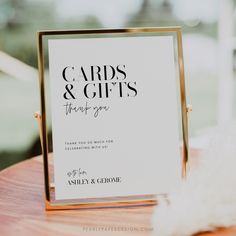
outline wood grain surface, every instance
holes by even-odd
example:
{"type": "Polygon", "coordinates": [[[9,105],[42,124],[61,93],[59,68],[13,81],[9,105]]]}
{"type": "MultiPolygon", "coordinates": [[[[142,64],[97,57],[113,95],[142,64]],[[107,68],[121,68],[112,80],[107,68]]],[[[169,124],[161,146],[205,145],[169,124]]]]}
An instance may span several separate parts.
{"type": "MultiPolygon", "coordinates": [[[[89,236],[93,235],[100,236],[113,236],[120,235],[125,236],[138,235],[151,235],[153,232],[151,224],[151,219],[153,211],[155,207],[137,207],[129,208],[81,210],[45,211],[44,204],[43,172],[42,157],[40,156],[15,165],[0,172],[0,236],[16,235],[18,236],[25,235],[53,235],[62,236],[69,235],[74,236],[82,235],[89,236]]],[[[222,229],[212,233],[205,233],[197,235],[208,236],[214,235],[217,236],[236,236],[236,228],[222,229]]],[[[192,156],[197,156],[194,151],[192,156]]]]}

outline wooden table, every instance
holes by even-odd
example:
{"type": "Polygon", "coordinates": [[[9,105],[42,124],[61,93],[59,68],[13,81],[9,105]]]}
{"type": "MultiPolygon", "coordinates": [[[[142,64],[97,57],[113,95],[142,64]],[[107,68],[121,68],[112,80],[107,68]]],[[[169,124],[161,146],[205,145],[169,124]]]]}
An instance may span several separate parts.
{"type": "MultiPolygon", "coordinates": [[[[54,211],[46,212],[44,208],[43,168],[42,163],[42,157],[40,156],[15,165],[0,172],[0,235],[4,236],[15,235],[19,236],[36,235],[68,235],[83,235],[88,236],[92,235],[101,236],[113,236],[120,235],[125,236],[138,235],[149,235],[153,232],[150,222],[154,207],[139,207],[111,209],[81,210],[54,211]]],[[[206,233],[198,235],[232,236],[236,234],[236,228],[218,230],[216,233],[206,233]]],[[[193,150],[193,157],[197,153],[193,150]]]]}

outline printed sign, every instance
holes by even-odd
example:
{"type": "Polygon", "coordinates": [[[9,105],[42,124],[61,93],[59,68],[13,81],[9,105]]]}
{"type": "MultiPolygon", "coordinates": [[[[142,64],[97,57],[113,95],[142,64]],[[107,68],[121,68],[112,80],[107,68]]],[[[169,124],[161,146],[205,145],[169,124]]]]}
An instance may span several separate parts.
{"type": "Polygon", "coordinates": [[[49,74],[51,86],[52,127],[53,139],[55,191],[56,200],[67,199],[96,198],[158,194],[170,193],[181,181],[181,164],[178,123],[177,92],[178,86],[174,56],[174,45],[172,36],[142,36],[138,37],[117,37],[62,39],[48,39],[49,65],[49,74]]]}

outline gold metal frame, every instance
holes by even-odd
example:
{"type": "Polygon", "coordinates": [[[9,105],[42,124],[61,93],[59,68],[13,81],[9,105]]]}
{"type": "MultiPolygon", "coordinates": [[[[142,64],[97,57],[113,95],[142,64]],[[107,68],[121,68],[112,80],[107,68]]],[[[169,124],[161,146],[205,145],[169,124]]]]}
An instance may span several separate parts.
{"type": "Polygon", "coordinates": [[[189,155],[188,136],[188,119],[187,115],[188,111],[191,111],[191,107],[187,107],[186,100],[183,56],[182,41],[182,32],[181,27],[176,26],[176,27],[133,28],[119,29],[104,29],[82,30],[67,30],[43,31],[37,32],[37,48],[38,58],[39,80],[40,86],[41,108],[41,115],[38,111],[35,116],[38,120],[40,132],[43,160],[44,172],[45,194],[45,204],[46,210],[74,209],[77,208],[90,208],[113,207],[127,206],[150,205],[157,204],[157,197],[152,195],[148,196],[121,197],[117,198],[91,199],[85,199],[85,201],[78,200],[72,201],[57,201],[53,200],[54,187],[50,180],[49,161],[48,143],[46,119],[46,106],[45,91],[44,68],[45,61],[44,60],[44,52],[43,37],[48,36],[82,35],[113,35],[125,34],[158,33],[175,33],[177,41],[178,65],[180,84],[181,113],[182,121],[183,144],[182,167],[182,177],[186,178],[186,167],[189,155]]]}

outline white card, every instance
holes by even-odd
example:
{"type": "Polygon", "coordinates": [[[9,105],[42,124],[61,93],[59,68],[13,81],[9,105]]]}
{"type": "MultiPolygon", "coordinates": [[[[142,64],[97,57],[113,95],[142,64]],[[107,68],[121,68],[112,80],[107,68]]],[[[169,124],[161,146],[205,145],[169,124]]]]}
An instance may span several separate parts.
{"type": "Polygon", "coordinates": [[[93,38],[67,39],[50,39],[48,43],[49,53],[49,67],[51,90],[52,123],[54,162],[55,194],[56,200],[65,199],[96,198],[153,194],[164,194],[169,193],[181,182],[181,162],[179,148],[179,138],[177,100],[177,82],[174,58],[174,45],[172,36],[153,36],[147,37],[93,38]]]}

